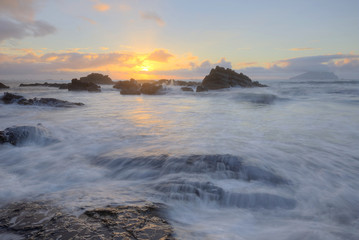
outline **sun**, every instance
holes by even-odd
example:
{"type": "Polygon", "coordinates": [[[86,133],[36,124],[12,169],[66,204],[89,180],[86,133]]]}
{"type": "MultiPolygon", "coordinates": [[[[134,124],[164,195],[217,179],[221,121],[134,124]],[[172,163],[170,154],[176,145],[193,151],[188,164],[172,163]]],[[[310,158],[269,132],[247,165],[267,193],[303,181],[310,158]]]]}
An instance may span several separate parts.
{"type": "Polygon", "coordinates": [[[145,71],[148,72],[149,70],[150,69],[146,66],[143,66],[141,69],[141,71],[145,71]]]}

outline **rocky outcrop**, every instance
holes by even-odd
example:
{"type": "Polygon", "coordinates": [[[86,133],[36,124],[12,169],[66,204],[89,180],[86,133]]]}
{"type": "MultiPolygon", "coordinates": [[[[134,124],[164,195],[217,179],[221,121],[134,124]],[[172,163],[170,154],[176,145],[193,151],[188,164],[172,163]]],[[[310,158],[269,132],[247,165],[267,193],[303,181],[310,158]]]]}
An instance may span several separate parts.
{"type": "Polygon", "coordinates": [[[80,80],[82,82],[98,84],[107,84],[111,85],[114,84],[114,83],[111,78],[107,75],[105,75],[98,73],[91,73],[85,77],[81,77],[80,80]]]}
{"type": "Polygon", "coordinates": [[[140,90],[142,94],[154,95],[159,93],[160,90],[162,90],[162,85],[161,85],[154,83],[143,83],[140,90]]]}
{"type": "Polygon", "coordinates": [[[68,84],[68,90],[71,91],[80,91],[97,92],[101,92],[101,87],[95,84],[96,83],[88,82],[83,82],[79,80],[73,78],[70,84],[68,84]]]}
{"type": "Polygon", "coordinates": [[[108,207],[86,211],[78,217],[66,213],[59,208],[50,205],[42,202],[25,202],[21,203],[13,203],[1,208],[0,209],[0,239],[4,236],[9,236],[14,237],[6,239],[103,239],[156,240],[160,239],[167,240],[175,240],[172,227],[163,219],[161,211],[164,206],[157,204],[151,204],[143,206],[130,206],[108,207]]]}
{"type": "Polygon", "coordinates": [[[193,86],[197,86],[201,84],[200,82],[190,81],[176,80],[170,79],[172,80],[166,79],[162,79],[157,81],[160,84],[170,85],[179,86],[189,86],[187,87],[193,86]]]}
{"type": "Polygon", "coordinates": [[[57,140],[52,137],[50,132],[44,127],[40,124],[36,125],[38,126],[15,126],[7,128],[3,131],[0,131],[0,144],[7,143],[18,146],[18,145],[22,145],[26,143],[44,144],[48,144],[56,142],[57,140]]]}
{"type": "Polygon", "coordinates": [[[189,92],[193,92],[193,89],[190,87],[181,87],[181,90],[184,91],[189,92]]]}
{"type": "Polygon", "coordinates": [[[129,81],[120,81],[116,83],[113,87],[113,88],[120,89],[120,93],[124,95],[135,95],[146,94],[151,95],[158,94],[162,89],[162,85],[157,83],[145,83],[141,84],[136,81],[137,80],[132,79],[129,81]]]}
{"type": "Polygon", "coordinates": [[[70,102],[53,98],[39,98],[41,99],[35,98],[31,99],[27,99],[22,96],[6,92],[1,99],[3,103],[7,104],[11,104],[16,103],[22,105],[36,105],[41,106],[62,107],[67,107],[80,106],[85,105],[82,103],[70,102]]]}
{"type": "Polygon", "coordinates": [[[267,86],[259,83],[260,82],[253,81],[247,76],[242,73],[238,73],[228,68],[226,69],[222,67],[217,66],[217,67],[211,70],[209,75],[206,76],[203,80],[201,86],[206,89],[213,90],[233,87],[237,86],[244,87],[265,87],[267,86]]]}
{"type": "Polygon", "coordinates": [[[339,78],[332,72],[318,72],[310,71],[312,72],[307,72],[291,78],[289,79],[293,80],[338,80],[339,78]]]}
{"type": "Polygon", "coordinates": [[[9,88],[9,87],[0,82],[0,89],[5,89],[9,88]]]}
{"type": "Polygon", "coordinates": [[[49,87],[55,87],[61,89],[68,89],[68,84],[66,83],[67,84],[57,83],[50,83],[44,82],[46,83],[34,83],[26,84],[22,83],[18,86],[21,87],[36,87],[40,86],[49,87]]]}
{"type": "Polygon", "coordinates": [[[128,80],[130,81],[120,81],[116,83],[113,87],[113,88],[120,89],[120,93],[124,95],[139,95],[141,94],[140,89],[141,85],[135,80],[133,79],[128,80]]]}

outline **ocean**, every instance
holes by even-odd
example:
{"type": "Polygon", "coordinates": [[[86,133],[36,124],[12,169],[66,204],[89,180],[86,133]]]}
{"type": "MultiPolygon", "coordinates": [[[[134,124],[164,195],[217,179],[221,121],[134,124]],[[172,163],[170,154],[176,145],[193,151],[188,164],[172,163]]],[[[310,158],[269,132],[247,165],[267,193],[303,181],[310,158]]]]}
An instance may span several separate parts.
{"type": "Polygon", "coordinates": [[[50,201],[76,215],[81,214],[84,210],[108,205],[140,205],[148,202],[163,203],[167,206],[166,218],[173,227],[178,239],[242,239],[249,240],[274,239],[279,240],[292,239],[359,239],[359,80],[324,80],[318,81],[290,80],[260,81],[270,87],[264,88],[235,88],[198,93],[182,92],[178,86],[167,86],[164,95],[120,95],[119,90],[103,85],[101,93],[75,92],[46,87],[18,87],[18,82],[7,82],[12,88],[7,91],[29,98],[51,97],[74,102],[83,102],[84,106],[69,108],[59,108],[43,106],[0,105],[0,130],[13,126],[35,126],[39,123],[48,130],[46,137],[41,135],[18,146],[7,144],[0,145],[0,205],[16,201],[50,201]]]}

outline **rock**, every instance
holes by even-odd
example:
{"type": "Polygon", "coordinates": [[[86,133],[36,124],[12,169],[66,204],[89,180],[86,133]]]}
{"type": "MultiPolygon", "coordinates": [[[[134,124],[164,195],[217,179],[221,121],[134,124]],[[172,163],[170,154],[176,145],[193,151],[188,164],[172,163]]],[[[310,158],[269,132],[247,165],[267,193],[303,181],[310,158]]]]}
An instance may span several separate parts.
{"type": "Polygon", "coordinates": [[[162,89],[162,85],[161,85],[154,83],[143,83],[140,90],[142,92],[140,93],[151,95],[159,94],[157,93],[162,89]]]}
{"type": "Polygon", "coordinates": [[[9,88],[9,87],[0,82],[0,89],[5,89],[9,88]]]}
{"type": "Polygon", "coordinates": [[[202,86],[197,86],[196,91],[197,92],[204,92],[208,91],[208,89],[202,86]]]}
{"type": "Polygon", "coordinates": [[[193,92],[193,89],[190,87],[181,87],[181,89],[182,91],[193,92]]]}
{"type": "Polygon", "coordinates": [[[91,73],[85,77],[81,77],[80,80],[82,82],[98,84],[114,84],[114,83],[108,75],[103,75],[99,73],[91,73]]]}
{"type": "Polygon", "coordinates": [[[87,211],[78,217],[64,212],[59,208],[43,202],[24,202],[20,203],[13,203],[0,208],[0,238],[6,234],[15,234],[19,237],[14,239],[103,239],[156,240],[160,239],[167,240],[175,240],[172,227],[162,217],[161,211],[163,207],[162,205],[151,204],[144,206],[130,206],[108,207],[91,210],[87,211]]]}
{"type": "Polygon", "coordinates": [[[9,104],[16,103],[22,105],[36,105],[41,106],[62,107],[66,107],[81,106],[85,105],[82,103],[70,102],[53,98],[41,98],[39,99],[35,98],[31,99],[27,99],[22,96],[6,92],[4,95],[1,99],[5,104],[9,104]]]}
{"type": "Polygon", "coordinates": [[[339,78],[332,72],[318,72],[310,71],[312,72],[307,72],[291,78],[289,79],[293,80],[338,80],[339,78]]]}
{"type": "Polygon", "coordinates": [[[45,82],[46,83],[34,83],[26,84],[22,83],[18,86],[21,87],[35,87],[39,86],[52,87],[56,87],[60,89],[68,89],[68,84],[54,83],[53,84],[45,82]]]}
{"type": "Polygon", "coordinates": [[[247,76],[242,73],[239,74],[232,70],[228,68],[226,69],[222,67],[217,66],[217,67],[211,70],[209,75],[206,76],[203,80],[201,86],[210,90],[214,90],[219,89],[233,87],[237,86],[246,87],[264,87],[267,85],[263,85],[257,82],[252,82],[252,80],[247,76]]]}
{"type": "Polygon", "coordinates": [[[113,87],[114,88],[122,90],[119,92],[124,95],[139,95],[141,94],[140,89],[141,85],[137,83],[137,81],[133,79],[130,79],[130,81],[120,81],[116,83],[113,87]]]}
{"type": "Polygon", "coordinates": [[[72,79],[71,84],[68,85],[68,90],[71,91],[82,91],[97,92],[101,92],[101,87],[95,84],[96,83],[88,82],[84,82],[76,79],[72,79]]]}
{"type": "Polygon", "coordinates": [[[36,125],[38,126],[16,126],[7,128],[3,131],[0,131],[0,143],[9,143],[13,145],[22,145],[26,143],[47,144],[49,144],[58,141],[52,137],[50,132],[44,127],[40,124],[36,125]]]}
{"type": "Polygon", "coordinates": [[[176,86],[198,86],[202,84],[199,82],[190,81],[174,80],[173,83],[176,86]]]}

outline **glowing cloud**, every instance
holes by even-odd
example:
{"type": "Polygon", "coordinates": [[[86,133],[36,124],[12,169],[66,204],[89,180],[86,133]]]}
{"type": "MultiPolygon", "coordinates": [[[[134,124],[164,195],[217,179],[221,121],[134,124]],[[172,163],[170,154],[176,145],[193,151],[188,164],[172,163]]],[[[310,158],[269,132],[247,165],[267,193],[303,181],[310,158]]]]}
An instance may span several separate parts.
{"type": "Polygon", "coordinates": [[[102,12],[104,12],[110,9],[110,6],[109,5],[104,3],[99,2],[97,3],[92,7],[96,10],[102,12]]]}
{"type": "Polygon", "coordinates": [[[169,59],[175,56],[171,54],[166,50],[161,49],[157,49],[148,56],[147,59],[148,60],[160,62],[168,62],[169,59]]]}

